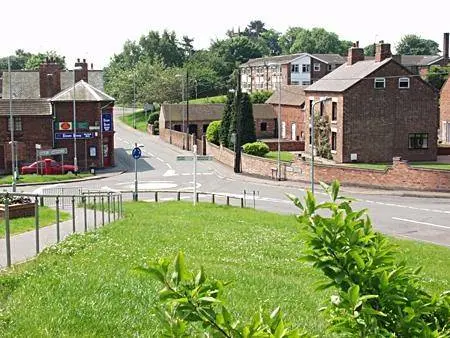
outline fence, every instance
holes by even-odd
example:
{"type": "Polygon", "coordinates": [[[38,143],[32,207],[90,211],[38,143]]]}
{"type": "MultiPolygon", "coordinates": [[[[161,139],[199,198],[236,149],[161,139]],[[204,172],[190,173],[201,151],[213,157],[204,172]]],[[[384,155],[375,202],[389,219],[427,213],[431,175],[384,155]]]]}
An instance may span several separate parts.
{"type": "Polygon", "coordinates": [[[0,249],[2,260],[6,257],[6,262],[0,260],[0,266],[11,266],[12,261],[21,261],[32,257],[40,252],[42,246],[46,246],[59,242],[70,233],[81,232],[87,232],[89,228],[94,229],[123,217],[123,201],[122,194],[110,192],[94,192],[96,193],[73,195],[40,195],[21,193],[0,193],[0,201],[4,201],[0,208],[3,215],[5,232],[4,245],[0,249]],[[28,216],[30,212],[34,217],[34,236],[31,231],[13,237],[14,243],[12,241],[10,223],[13,216],[20,217],[28,216]],[[55,224],[50,226],[40,227],[39,210],[46,205],[55,207],[55,224]],[[60,215],[62,210],[61,201],[70,200],[70,212],[71,220],[62,222],[60,215]],[[19,203],[13,203],[16,198],[23,198],[19,203]],[[34,249],[29,241],[34,237],[34,249]]]}

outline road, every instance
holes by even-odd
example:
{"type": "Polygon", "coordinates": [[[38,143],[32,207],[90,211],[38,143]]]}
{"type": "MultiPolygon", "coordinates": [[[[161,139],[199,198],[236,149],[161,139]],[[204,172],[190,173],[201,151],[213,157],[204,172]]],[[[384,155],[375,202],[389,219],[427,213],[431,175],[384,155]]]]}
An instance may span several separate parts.
{"type": "MultiPolygon", "coordinates": [[[[116,170],[128,170],[124,173],[99,180],[64,184],[64,186],[74,186],[92,189],[107,189],[129,191],[134,190],[134,160],[130,154],[135,142],[143,145],[142,152],[143,157],[138,160],[138,178],[139,190],[149,190],[153,189],[168,190],[192,191],[193,183],[193,162],[175,160],[177,155],[190,155],[190,153],[177,148],[162,141],[158,137],[139,132],[115,120],[116,170]]],[[[405,197],[389,191],[354,188],[342,188],[343,195],[356,199],[355,208],[367,208],[375,228],[384,233],[396,236],[430,242],[450,247],[450,199],[446,198],[405,197]]],[[[247,191],[247,206],[251,206],[255,203],[256,208],[287,214],[299,213],[297,209],[287,197],[286,192],[300,197],[304,196],[308,184],[289,181],[281,182],[235,174],[233,170],[215,161],[201,161],[197,167],[197,191],[234,194],[240,196],[247,191]]],[[[326,196],[319,190],[316,195],[319,200],[325,200],[326,196]]],[[[151,196],[141,192],[138,197],[145,200],[151,196]]],[[[21,190],[36,191],[37,187],[29,187],[21,190]]],[[[126,197],[131,199],[131,192],[126,197]]]]}

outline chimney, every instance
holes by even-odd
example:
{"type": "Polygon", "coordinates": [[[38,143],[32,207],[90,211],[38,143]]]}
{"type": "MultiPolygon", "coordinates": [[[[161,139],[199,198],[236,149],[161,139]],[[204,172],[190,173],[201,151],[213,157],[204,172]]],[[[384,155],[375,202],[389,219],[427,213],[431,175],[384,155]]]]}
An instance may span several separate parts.
{"type": "Polygon", "coordinates": [[[94,69],[93,64],[92,62],[91,64],[91,70],[93,70],[94,69]]]}
{"type": "Polygon", "coordinates": [[[447,32],[448,33],[444,33],[443,50],[443,55],[445,64],[446,64],[450,61],[449,58],[449,33],[447,32]]]}
{"type": "Polygon", "coordinates": [[[386,43],[382,40],[376,45],[375,56],[375,60],[376,62],[380,62],[388,58],[391,58],[392,56],[390,48],[390,44],[386,43]]]}
{"type": "Polygon", "coordinates": [[[53,60],[49,60],[48,57],[44,63],[40,64],[39,71],[39,78],[40,98],[50,98],[52,97],[61,91],[60,70],[60,66],[53,60]]]}
{"type": "Polygon", "coordinates": [[[360,48],[359,45],[359,41],[356,41],[350,49],[349,47],[348,54],[347,63],[348,65],[352,65],[359,61],[363,61],[364,59],[364,52],[363,48],[360,48]]]}
{"type": "Polygon", "coordinates": [[[80,59],[77,59],[77,62],[75,63],[75,67],[81,67],[81,69],[75,69],[75,81],[77,82],[81,80],[88,82],[88,64],[86,63],[86,59],[83,59],[83,62],[80,62],[80,59]]]}

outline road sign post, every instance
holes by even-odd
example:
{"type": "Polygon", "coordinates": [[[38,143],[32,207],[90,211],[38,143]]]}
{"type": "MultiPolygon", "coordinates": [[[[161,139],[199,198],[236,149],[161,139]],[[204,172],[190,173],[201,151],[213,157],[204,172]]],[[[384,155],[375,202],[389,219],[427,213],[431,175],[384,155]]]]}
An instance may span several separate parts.
{"type": "Polygon", "coordinates": [[[194,159],[193,164],[194,162],[193,175],[193,204],[195,207],[196,203],[196,186],[197,188],[196,182],[196,178],[197,172],[196,174],[197,160],[197,145],[193,145],[193,149],[194,159]]]}
{"type": "Polygon", "coordinates": [[[135,147],[132,151],[132,156],[135,160],[135,177],[134,184],[133,201],[138,201],[138,188],[137,169],[137,162],[139,158],[140,158],[142,154],[140,149],[137,144],[138,143],[135,143],[135,147]]]}

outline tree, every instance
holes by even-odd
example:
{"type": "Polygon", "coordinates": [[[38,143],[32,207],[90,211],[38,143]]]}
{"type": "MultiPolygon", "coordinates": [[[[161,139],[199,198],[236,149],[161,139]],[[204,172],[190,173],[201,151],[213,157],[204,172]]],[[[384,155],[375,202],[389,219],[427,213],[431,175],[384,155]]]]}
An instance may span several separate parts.
{"type": "Polygon", "coordinates": [[[32,54],[27,60],[24,66],[24,69],[29,70],[36,70],[40,68],[38,67],[48,59],[52,60],[59,65],[61,69],[65,69],[66,68],[65,61],[65,57],[57,54],[57,52],[53,50],[51,50],[44,53],[32,54]]]}
{"type": "Polygon", "coordinates": [[[242,96],[240,104],[241,124],[240,129],[241,145],[248,143],[252,143],[256,141],[255,124],[253,114],[253,106],[251,102],[250,97],[247,93],[242,93],[242,96]]]}
{"type": "Polygon", "coordinates": [[[445,82],[447,80],[450,73],[450,64],[446,66],[437,66],[435,65],[430,67],[430,69],[427,75],[426,76],[426,80],[436,88],[440,90],[445,82]]]}
{"type": "Polygon", "coordinates": [[[364,48],[364,55],[367,56],[374,56],[375,54],[375,44],[370,44],[365,47],[364,48]]]}
{"type": "Polygon", "coordinates": [[[264,27],[265,25],[266,24],[259,20],[255,20],[250,22],[247,26],[244,31],[244,35],[249,37],[252,38],[256,38],[260,37],[262,33],[266,32],[268,30],[264,27]]]}
{"type": "Polygon", "coordinates": [[[413,34],[409,34],[402,37],[399,43],[397,44],[396,49],[397,54],[406,55],[436,55],[440,52],[438,43],[432,40],[425,39],[417,35],[413,34]]]}
{"type": "Polygon", "coordinates": [[[224,111],[221,122],[220,131],[220,142],[223,146],[227,147],[231,147],[229,142],[230,136],[229,137],[231,123],[233,112],[233,108],[234,94],[232,93],[228,93],[227,98],[227,102],[226,100],[224,111]]]}

